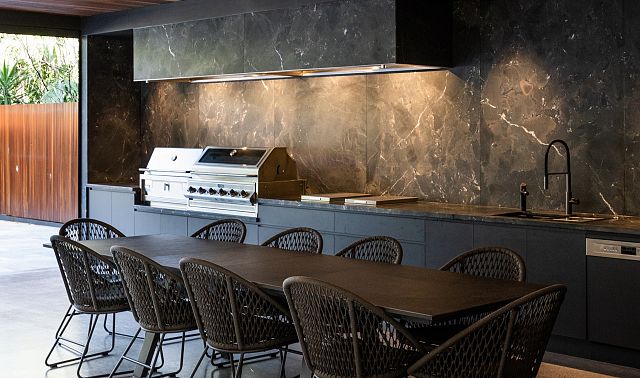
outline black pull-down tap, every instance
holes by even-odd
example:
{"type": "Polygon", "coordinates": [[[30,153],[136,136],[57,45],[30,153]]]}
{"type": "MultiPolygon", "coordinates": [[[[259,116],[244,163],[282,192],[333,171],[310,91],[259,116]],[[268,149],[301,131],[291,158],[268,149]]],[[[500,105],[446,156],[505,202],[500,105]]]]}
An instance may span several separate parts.
{"type": "Polygon", "coordinates": [[[556,139],[551,142],[548,146],[545,154],[544,177],[544,189],[547,190],[548,188],[549,176],[554,175],[565,175],[566,186],[565,207],[565,212],[568,216],[572,215],[572,204],[579,204],[579,200],[572,197],[571,182],[570,153],[569,148],[566,142],[560,139],[556,139]],[[561,144],[564,148],[566,152],[566,167],[564,172],[548,172],[548,159],[550,150],[555,143],[561,144]]]}

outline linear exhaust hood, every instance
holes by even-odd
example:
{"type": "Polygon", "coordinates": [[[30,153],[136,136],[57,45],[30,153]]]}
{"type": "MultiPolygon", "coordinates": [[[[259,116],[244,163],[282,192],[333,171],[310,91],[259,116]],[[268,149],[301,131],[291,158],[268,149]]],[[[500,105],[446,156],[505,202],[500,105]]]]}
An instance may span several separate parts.
{"type": "Polygon", "coordinates": [[[295,77],[363,74],[444,69],[451,66],[451,29],[452,9],[450,0],[338,0],[281,9],[227,16],[217,18],[143,28],[134,30],[134,81],[178,80],[198,83],[211,82],[276,79],[295,77]]]}

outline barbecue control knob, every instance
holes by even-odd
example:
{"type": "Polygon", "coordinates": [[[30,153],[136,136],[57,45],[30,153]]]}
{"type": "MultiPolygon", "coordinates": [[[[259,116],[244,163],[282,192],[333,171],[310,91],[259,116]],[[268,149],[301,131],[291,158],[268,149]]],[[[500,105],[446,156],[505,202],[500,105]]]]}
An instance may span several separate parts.
{"type": "Polygon", "coordinates": [[[191,186],[188,188],[188,192],[190,193],[194,193],[198,190],[192,186],[191,186]]]}
{"type": "Polygon", "coordinates": [[[203,194],[205,194],[207,192],[205,188],[201,187],[198,189],[198,193],[203,194]]]}
{"type": "Polygon", "coordinates": [[[240,193],[241,197],[245,198],[249,196],[249,193],[247,191],[243,190],[240,193]]]}
{"type": "Polygon", "coordinates": [[[210,188],[208,192],[210,195],[214,195],[218,192],[215,189],[211,188],[210,188]]]}
{"type": "Polygon", "coordinates": [[[233,190],[230,190],[229,194],[233,197],[237,196],[238,195],[238,191],[237,193],[236,191],[232,189],[233,190]]]}
{"type": "Polygon", "coordinates": [[[227,193],[227,191],[223,189],[220,189],[218,192],[220,196],[225,196],[227,193]]]}

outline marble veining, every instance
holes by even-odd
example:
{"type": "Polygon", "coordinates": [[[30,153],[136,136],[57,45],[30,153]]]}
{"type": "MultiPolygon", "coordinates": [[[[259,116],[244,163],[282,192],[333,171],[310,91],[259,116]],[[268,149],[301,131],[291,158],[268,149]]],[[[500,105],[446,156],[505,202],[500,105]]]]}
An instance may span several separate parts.
{"type": "Polygon", "coordinates": [[[245,68],[247,72],[256,71],[283,70],[348,66],[381,63],[391,63],[396,61],[395,14],[395,0],[344,0],[322,3],[295,8],[245,14],[245,68]]]}
{"type": "Polygon", "coordinates": [[[89,95],[87,99],[88,113],[88,181],[92,183],[101,183],[108,182],[125,183],[137,181],[140,144],[140,131],[139,126],[141,122],[140,95],[140,84],[132,81],[132,44],[130,39],[92,36],[88,38],[88,81],[89,95]]]}
{"type": "MultiPolygon", "coordinates": [[[[301,176],[308,179],[310,192],[350,190],[415,195],[430,201],[482,205],[517,207],[519,183],[528,182],[530,207],[538,210],[564,208],[564,181],[557,176],[548,191],[542,188],[543,161],[546,144],[557,137],[566,140],[571,148],[574,196],[581,200],[576,212],[640,214],[640,30],[634,24],[640,13],[640,5],[633,0],[533,1],[521,0],[455,0],[454,5],[454,69],[448,71],[204,84],[166,83],[142,84],[142,127],[137,129],[133,120],[114,127],[96,110],[90,111],[103,120],[90,127],[90,143],[100,140],[142,139],[140,157],[126,152],[118,163],[106,162],[113,147],[94,147],[90,160],[91,170],[103,179],[127,177],[121,171],[146,164],[145,158],[154,146],[249,145],[286,145],[297,160],[301,176]],[[109,171],[109,163],[120,167],[109,171]]],[[[252,33],[278,29],[277,37],[255,48],[272,64],[284,67],[299,58],[280,48],[293,28],[292,20],[311,20],[301,15],[281,26],[276,19],[254,20],[244,28],[252,33]]],[[[135,103],[134,87],[118,87],[121,97],[135,103]]],[[[558,149],[551,154],[552,169],[561,169],[562,157],[558,149]]],[[[118,115],[122,105],[119,101],[112,105],[118,115]]]]}

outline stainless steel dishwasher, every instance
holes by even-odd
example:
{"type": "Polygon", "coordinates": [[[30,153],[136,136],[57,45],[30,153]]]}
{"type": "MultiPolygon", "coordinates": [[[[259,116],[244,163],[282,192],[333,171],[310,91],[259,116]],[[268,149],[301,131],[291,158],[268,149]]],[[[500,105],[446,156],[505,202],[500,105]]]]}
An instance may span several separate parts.
{"type": "Polygon", "coordinates": [[[598,236],[598,238],[586,238],[587,273],[588,331],[588,337],[590,341],[621,347],[640,350],[640,328],[638,324],[640,317],[640,237],[634,240],[627,237],[608,236],[604,237],[598,236]]]}

